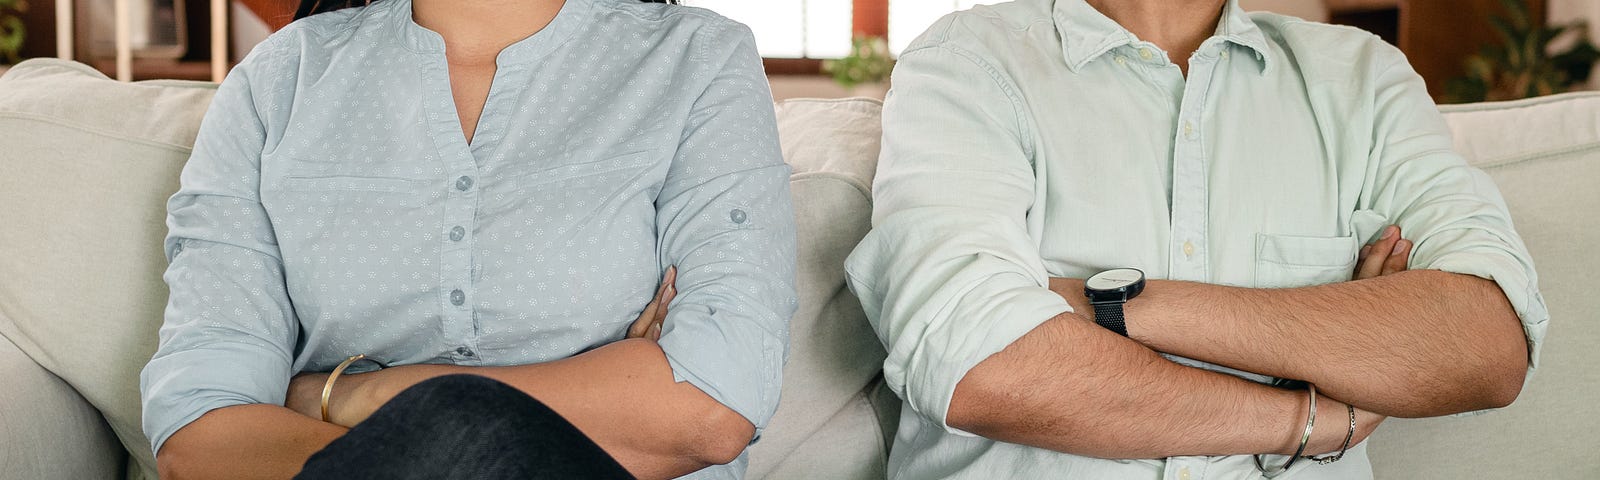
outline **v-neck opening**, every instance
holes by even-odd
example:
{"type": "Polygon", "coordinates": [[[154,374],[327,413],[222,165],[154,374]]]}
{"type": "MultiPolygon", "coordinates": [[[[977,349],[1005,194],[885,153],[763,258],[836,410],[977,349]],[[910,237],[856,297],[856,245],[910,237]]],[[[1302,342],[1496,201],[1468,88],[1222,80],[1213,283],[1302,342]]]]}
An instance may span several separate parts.
{"type": "Polygon", "coordinates": [[[476,162],[480,154],[492,153],[508,115],[496,110],[497,102],[505,102],[504,97],[520,95],[519,83],[506,81],[512,76],[526,71],[528,64],[551,53],[571,39],[584,25],[584,18],[593,7],[592,0],[565,0],[559,11],[543,28],[501,49],[495,57],[495,68],[488,90],[469,139],[465,126],[461,122],[460,107],[456,104],[448,54],[442,35],[415,22],[412,0],[390,0],[394,2],[390,12],[395,17],[402,43],[424,56],[423,80],[426,90],[445,100],[436,104],[431,101],[424,101],[441,121],[448,118],[449,130],[435,129],[441,153],[448,155],[457,148],[476,162]]]}

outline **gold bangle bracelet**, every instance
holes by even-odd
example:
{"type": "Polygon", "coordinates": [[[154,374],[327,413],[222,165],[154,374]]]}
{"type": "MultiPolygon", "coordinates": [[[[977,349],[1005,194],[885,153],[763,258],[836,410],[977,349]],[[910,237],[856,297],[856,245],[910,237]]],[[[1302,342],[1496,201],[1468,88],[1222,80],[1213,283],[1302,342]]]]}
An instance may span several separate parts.
{"type": "Polygon", "coordinates": [[[331,423],[329,415],[329,406],[331,394],[336,380],[349,366],[355,362],[366,358],[366,354],[358,354],[348,358],[339,364],[330,374],[322,391],[321,400],[321,413],[322,421],[331,423]]]}

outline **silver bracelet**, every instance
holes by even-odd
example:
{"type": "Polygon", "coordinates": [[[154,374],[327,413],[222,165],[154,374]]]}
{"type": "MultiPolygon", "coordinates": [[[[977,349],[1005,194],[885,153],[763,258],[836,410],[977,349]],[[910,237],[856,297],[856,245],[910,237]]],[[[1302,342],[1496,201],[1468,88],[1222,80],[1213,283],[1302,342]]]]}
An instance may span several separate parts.
{"type": "Polygon", "coordinates": [[[1303,454],[1312,434],[1316,417],[1316,390],[1314,384],[1307,383],[1309,398],[1309,412],[1303,435],[1298,448],[1283,464],[1275,470],[1270,472],[1265,467],[1260,453],[1253,456],[1256,468],[1267,478],[1272,478],[1287,471],[1303,454]]]}
{"type": "Polygon", "coordinates": [[[1349,447],[1357,426],[1355,411],[1353,405],[1346,404],[1349,416],[1349,429],[1340,450],[1334,455],[1326,455],[1321,457],[1313,456],[1308,458],[1317,462],[1321,465],[1329,464],[1340,460],[1345,454],[1349,447]]]}

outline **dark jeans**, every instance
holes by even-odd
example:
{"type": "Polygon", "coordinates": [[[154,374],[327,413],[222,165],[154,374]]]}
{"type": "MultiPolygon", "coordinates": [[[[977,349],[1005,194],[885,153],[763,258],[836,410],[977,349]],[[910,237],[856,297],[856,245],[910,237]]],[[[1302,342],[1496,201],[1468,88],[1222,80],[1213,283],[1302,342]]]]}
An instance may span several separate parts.
{"type": "Polygon", "coordinates": [[[451,375],[431,379],[405,390],[363,422],[308,459],[297,479],[632,479],[625,469],[569,422],[537,400],[501,382],[475,375],[451,375]]]}

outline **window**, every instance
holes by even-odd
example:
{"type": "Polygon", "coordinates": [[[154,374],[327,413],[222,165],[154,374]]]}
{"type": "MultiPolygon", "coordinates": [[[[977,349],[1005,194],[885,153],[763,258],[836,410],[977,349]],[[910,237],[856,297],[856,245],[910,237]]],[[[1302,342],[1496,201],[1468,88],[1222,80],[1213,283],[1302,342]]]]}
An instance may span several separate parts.
{"type": "Polygon", "coordinates": [[[890,51],[898,54],[937,20],[950,12],[972,8],[973,6],[1000,3],[1007,0],[902,0],[889,2],[888,37],[890,51]]]}
{"type": "Polygon", "coordinates": [[[753,29],[761,55],[768,58],[804,58],[815,59],[838,58],[849,54],[853,32],[887,33],[890,51],[898,53],[943,15],[979,5],[1000,3],[1007,0],[684,0],[684,4],[711,9],[753,29]],[[853,14],[861,14],[862,18],[853,18],[853,14]]]}
{"type": "Polygon", "coordinates": [[[835,58],[847,55],[851,48],[852,16],[852,0],[685,0],[686,5],[711,9],[729,18],[747,25],[753,30],[758,48],[764,58],[835,58]]]}

